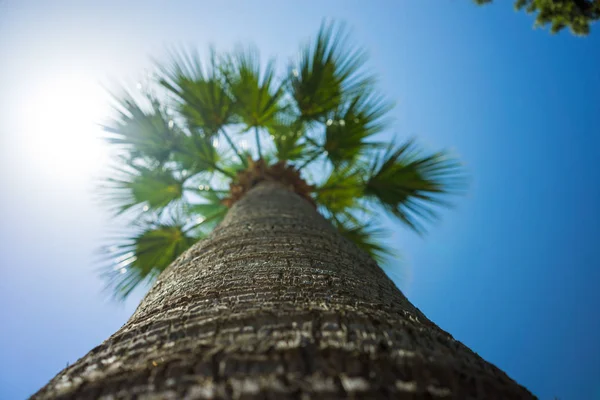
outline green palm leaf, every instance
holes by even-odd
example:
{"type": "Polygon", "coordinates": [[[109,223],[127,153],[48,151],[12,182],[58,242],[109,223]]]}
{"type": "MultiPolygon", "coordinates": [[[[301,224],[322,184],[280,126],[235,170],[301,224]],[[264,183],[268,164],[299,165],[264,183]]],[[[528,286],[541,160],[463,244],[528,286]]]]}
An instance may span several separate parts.
{"type": "Polygon", "coordinates": [[[307,120],[319,120],[325,118],[327,114],[336,110],[344,101],[346,96],[351,96],[368,88],[372,83],[373,79],[364,75],[363,68],[366,57],[365,52],[359,48],[347,46],[347,35],[344,27],[331,24],[327,25],[323,23],[314,44],[307,46],[302,50],[299,65],[291,69],[289,77],[292,95],[302,119],[307,120]]]}
{"type": "Polygon", "coordinates": [[[186,136],[181,139],[173,155],[173,160],[178,163],[181,169],[186,171],[191,175],[203,172],[212,172],[219,169],[218,164],[220,161],[220,156],[217,150],[213,144],[213,139],[197,133],[195,133],[190,136],[186,136]]]}
{"type": "Polygon", "coordinates": [[[192,217],[192,224],[186,228],[186,231],[192,232],[209,233],[217,224],[221,222],[229,209],[223,204],[223,200],[225,197],[225,193],[220,192],[209,189],[207,185],[202,189],[197,189],[196,193],[205,201],[203,203],[193,204],[188,206],[187,211],[192,217]]]}
{"type": "Polygon", "coordinates": [[[341,107],[326,121],[325,140],[323,147],[332,163],[336,166],[343,162],[351,162],[364,150],[373,146],[373,143],[368,143],[364,141],[374,135],[381,132],[387,125],[383,118],[392,107],[382,97],[363,93],[354,97],[348,104],[341,107]]]}
{"type": "Polygon", "coordinates": [[[371,256],[378,263],[383,264],[386,258],[394,256],[394,252],[388,247],[381,243],[381,238],[388,236],[388,233],[384,230],[375,226],[374,224],[362,224],[347,218],[346,219],[332,218],[333,224],[341,235],[371,256]]]}
{"type": "Polygon", "coordinates": [[[166,161],[182,136],[182,132],[174,128],[173,120],[166,114],[165,108],[161,106],[158,100],[150,96],[144,98],[150,105],[145,108],[129,94],[125,93],[115,109],[119,115],[108,124],[103,126],[104,130],[108,133],[105,138],[108,142],[125,148],[129,153],[131,157],[149,157],[160,162],[166,161]]]}
{"type": "Polygon", "coordinates": [[[416,148],[413,141],[409,140],[404,144],[396,148],[393,144],[389,145],[387,152],[372,163],[369,174],[366,181],[364,193],[367,198],[373,199],[411,228],[420,233],[425,232],[422,222],[437,218],[434,206],[447,205],[444,199],[445,195],[458,192],[465,184],[461,175],[460,164],[442,152],[427,155],[416,148]]]}
{"type": "Polygon", "coordinates": [[[318,205],[322,206],[332,214],[340,213],[359,206],[357,202],[363,194],[364,186],[361,170],[355,165],[347,165],[342,168],[334,169],[329,176],[326,181],[315,190],[315,200],[318,205]]]}
{"type": "Polygon", "coordinates": [[[234,121],[234,113],[235,103],[226,89],[225,79],[218,66],[215,53],[211,52],[210,61],[205,68],[201,62],[199,54],[195,52],[175,54],[172,57],[173,61],[169,67],[160,67],[162,74],[159,82],[174,95],[177,101],[177,109],[186,120],[191,131],[202,130],[206,136],[216,135],[224,126],[234,121]]]}
{"type": "Polygon", "coordinates": [[[114,168],[110,178],[106,178],[104,188],[107,197],[116,208],[119,214],[135,206],[144,206],[144,212],[150,209],[159,210],[165,207],[170,203],[181,198],[183,194],[183,181],[175,177],[171,171],[163,167],[154,168],[129,163],[129,164],[114,168]]]}
{"type": "Polygon", "coordinates": [[[124,298],[139,284],[145,280],[155,278],[181,254],[197,241],[199,237],[193,237],[186,234],[182,225],[172,222],[160,224],[151,224],[131,237],[121,239],[119,244],[113,249],[105,251],[104,255],[106,264],[102,273],[107,280],[108,286],[114,289],[115,297],[124,298]]]}
{"type": "Polygon", "coordinates": [[[261,74],[259,53],[255,50],[240,50],[230,57],[225,68],[228,85],[236,105],[236,113],[247,128],[258,127],[268,127],[272,125],[281,109],[281,101],[284,94],[285,94],[283,84],[275,85],[275,65],[273,60],[269,61],[261,74]]]}
{"type": "Polygon", "coordinates": [[[275,155],[278,160],[289,160],[289,161],[301,159],[306,155],[307,147],[305,141],[301,141],[305,134],[305,129],[302,122],[294,119],[281,117],[268,128],[275,147],[275,155]]]}

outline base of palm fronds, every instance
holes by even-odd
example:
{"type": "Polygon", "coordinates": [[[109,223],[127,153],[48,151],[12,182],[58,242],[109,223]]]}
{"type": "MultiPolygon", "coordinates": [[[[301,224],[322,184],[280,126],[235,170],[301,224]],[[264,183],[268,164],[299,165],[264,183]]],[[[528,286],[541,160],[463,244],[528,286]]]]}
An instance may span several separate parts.
{"type": "Polygon", "coordinates": [[[300,175],[300,171],[296,169],[293,165],[288,165],[284,159],[269,166],[262,158],[256,161],[249,159],[249,167],[245,170],[238,172],[237,177],[230,184],[230,192],[229,197],[225,198],[222,203],[229,207],[239,200],[251,189],[259,183],[263,181],[274,181],[278,182],[308,201],[316,208],[316,204],[310,194],[314,191],[314,186],[308,184],[300,175]]]}

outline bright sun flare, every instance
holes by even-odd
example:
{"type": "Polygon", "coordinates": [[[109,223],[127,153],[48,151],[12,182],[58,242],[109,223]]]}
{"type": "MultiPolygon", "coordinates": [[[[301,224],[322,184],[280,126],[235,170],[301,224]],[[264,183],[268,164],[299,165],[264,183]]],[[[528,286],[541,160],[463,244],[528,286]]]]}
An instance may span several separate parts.
{"type": "Polygon", "coordinates": [[[23,108],[24,112],[23,119],[26,138],[26,151],[32,158],[32,162],[45,173],[51,174],[55,177],[67,179],[89,177],[96,174],[108,158],[108,149],[100,138],[101,129],[98,125],[107,115],[107,97],[103,89],[92,80],[81,76],[57,76],[35,87],[23,108]]]}

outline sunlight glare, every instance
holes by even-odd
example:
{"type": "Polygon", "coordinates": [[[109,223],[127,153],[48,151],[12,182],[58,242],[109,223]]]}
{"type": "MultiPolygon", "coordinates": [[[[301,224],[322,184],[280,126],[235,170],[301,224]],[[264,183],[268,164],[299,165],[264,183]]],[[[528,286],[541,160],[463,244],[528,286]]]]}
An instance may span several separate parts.
{"type": "Polygon", "coordinates": [[[20,109],[27,113],[21,120],[25,123],[26,148],[25,153],[35,165],[37,170],[48,173],[56,177],[69,179],[76,178],[88,178],[97,173],[107,160],[108,156],[107,146],[100,138],[102,131],[98,124],[108,115],[108,99],[103,89],[95,82],[82,76],[62,76],[51,77],[35,87],[34,92],[26,96],[26,103],[20,109]]]}

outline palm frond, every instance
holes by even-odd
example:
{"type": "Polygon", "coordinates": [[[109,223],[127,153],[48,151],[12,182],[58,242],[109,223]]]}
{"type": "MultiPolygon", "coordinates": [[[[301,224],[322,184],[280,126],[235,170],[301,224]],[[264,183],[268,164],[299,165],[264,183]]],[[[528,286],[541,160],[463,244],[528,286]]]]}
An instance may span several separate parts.
{"type": "Polygon", "coordinates": [[[324,149],[332,163],[336,166],[343,162],[352,162],[363,150],[375,144],[364,142],[368,138],[382,131],[387,126],[383,118],[393,106],[380,96],[362,93],[356,96],[333,113],[326,122],[324,149]]]}
{"type": "Polygon", "coordinates": [[[177,102],[176,106],[179,112],[185,119],[191,131],[202,130],[206,136],[216,135],[224,126],[234,121],[234,114],[235,104],[227,90],[225,79],[217,62],[217,55],[212,51],[207,66],[203,65],[197,52],[189,52],[173,52],[171,65],[166,67],[158,66],[161,72],[160,83],[175,96],[177,102]]]}
{"type": "Polygon", "coordinates": [[[366,197],[374,200],[411,228],[420,233],[424,232],[423,222],[427,222],[438,217],[434,207],[448,205],[445,199],[446,194],[455,194],[463,188],[465,183],[460,164],[443,152],[425,154],[416,147],[412,139],[398,147],[391,143],[385,154],[377,159],[372,163],[366,183],[364,193],[366,197]]]}
{"type": "Polygon", "coordinates": [[[372,223],[359,223],[350,218],[340,218],[334,217],[332,220],[333,224],[341,235],[371,256],[378,264],[383,264],[386,258],[391,257],[395,255],[393,251],[382,243],[381,238],[388,236],[388,232],[383,229],[376,226],[372,223]]]}
{"type": "Polygon", "coordinates": [[[124,298],[138,285],[146,280],[154,279],[181,254],[196,242],[200,238],[191,236],[185,233],[182,225],[173,222],[164,223],[152,223],[130,236],[121,238],[116,246],[111,246],[104,250],[103,256],[105,265],[102,269],[102,275],[106,278],[108,287],[113,289],[114,295],[118,298],[124,298]]]}
{"type": "Polygon", "coordinates": [[[357,207],[357,202],[363,194],[364,184],[360,167],[356,165],[348,165],[341,168],[334,169],[324,183],[315,189],[314,199],[318,205],[322,206],[332,214],[343,212],[349,209],[357,207]]]}
{"type": "Polygon", "coordinates": [[[208,233],[218,224],[222,221],[226,214],[228,209],[224,204],[225,193],[212,190],[206,187],[195,192],[205,201],[201,203],[188,205],[186,212],[192,216],[192,222],[186,229],[187,232],[193,232],[208,233]]]}
{"type": "Polygon", "coordinates": [[[230,90],[236,105],[235,111],[247,128],[256,127],[266,128],[272,125],[281,109],[281,100],[285,93],[283,83],[276,83],[276,74],[274,60],[269,61],[261,73],[260,59],[258,51],[252,48],[247,49],[239,49],[234,55],[229,57],[225,69],[225,76],[230,90]]]}
{"type": "Polygon", "coordinates": [[[145,108],[141,103],[126,92],[119,100],[116,96],[117,104],[115,111],[119,115],[107,124],[102,126],[106,133],[105,139],[108,143],[123,147],[133,157],[149,157],[160,162],[167,161],[173,149],[184,134],[179,130],[175,128],[172,119],[168,116],[164,107],[154,97],[148,96],[143,100],[148,104],[145,108]]]}
{"type": "Polygon", "coordinates": [[[298,65],[291,68],[289,78],[292,96],[303,120],[319,120],[338,108],[344,101],[346,96],[351,96],[368,88],[374,80],[364,74],[363,67],[367,57],[364,50],[360,48],[352,48],[347,45],[347,33],[343,25],[327,24],[323,22],[315,42],[311,45],[305,46],[301,53],[298,65]]]}
{"type": "Polygon", "coordinates": [[[305,134],[305,129],[304,125],[301,121],[287,118],[285,119],[281,117],[269,127],[269,132],[275,148],[275,155],[278,160],[286,160],[291,161],[303,158],[306,154],[307,147],[305,142],[300,141],[305,134]]]}
{"type": "Polygon", "coordinates": [[[220,161],[220,157],[219,153],[213,144],[213,139],[197,133],[195,133],[190,136],[186,136],[180,140],[173,154],[173,160],[180,165],[181,169],[186,171],[190,174],[195,174],[203,172],[212,172],[219,169],[218,165],[220,161]]]}
{"type": "Polygon", "coordinates": [[[237,173],[246,170],[248,164],[247,160],[252,159],[252,155],[249,150],[245,150],[240,153],[240,157],[223,157],[221,161],[221,167],[225,173],[229,174],[229,176],[233,177],[237,176],[237,173]],[[247,161],[244,163],[242,162],[242,158],[247,161]]]}
{"type": "Polygon", "coordinates": [[[104,180],[103,190],[106,197],[116,209],[119,214],[136,206],[144,206],[144,211],[153,210],[159,210],[165,207],[170,203],[181,198],[183,194],[183,180],[175,177],[172,171],[161,166],[155,168],[129,163],[117,167],[113,167],[111,175],[104,180]]]}

